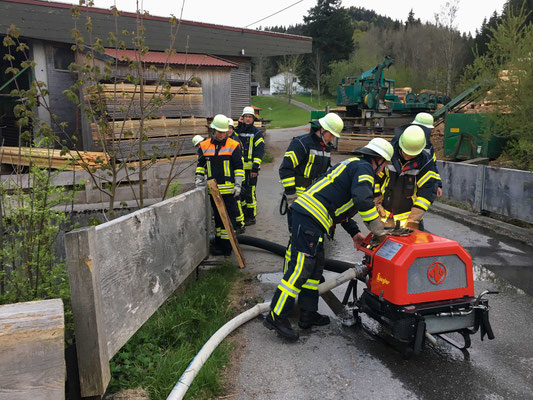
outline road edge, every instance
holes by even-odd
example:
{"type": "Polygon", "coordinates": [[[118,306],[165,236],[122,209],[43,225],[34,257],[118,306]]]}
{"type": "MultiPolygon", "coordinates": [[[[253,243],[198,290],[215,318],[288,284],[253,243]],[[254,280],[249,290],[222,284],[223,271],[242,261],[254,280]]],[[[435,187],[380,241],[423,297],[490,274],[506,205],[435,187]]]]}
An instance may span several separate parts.
{"type": "Polygon", "coordinates": [[[439,202],[434,202],[428,211],[454,220],[463,223],[477,226],[491,231],[492,233],[515,240],[519,241],[524,244],[529,246],[533,246],[533,229],[523,228],[501,221],[475,213],[476,212],[461,209],[450,205],[439,202]]]}

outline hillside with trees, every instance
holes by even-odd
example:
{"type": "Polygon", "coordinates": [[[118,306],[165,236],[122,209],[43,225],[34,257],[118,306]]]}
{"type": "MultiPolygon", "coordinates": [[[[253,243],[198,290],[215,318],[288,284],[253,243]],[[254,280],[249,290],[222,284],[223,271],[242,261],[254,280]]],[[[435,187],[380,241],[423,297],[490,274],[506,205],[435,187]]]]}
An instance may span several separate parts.
{"type": "Polygon", "coordinates": [[[268,78],[280,71],[287,70],[296,71],[303,85],[312,89],[315,95],[328,94],[335,96],[337,86],[343,77],[356,76],[380,63],[389,55],[394,59],[394,63],[385,73],[386,78],[395,80],[396,87],[410,87],[415,92],[425,89],[436,90],[453,97],[474,83],[481,83],[484,100],[492,104],[491,117],[496,134],[506,136],[508,140],[504,156],[508,159],[507,165],[517,168],[533,170],[533,128],[530,117],[533,113],[533,23],[533,0],[508,0],[500,13],[495,12],[476,32],[475,37],[463,34],[457,29],[456,19],[459,0],[448,1],[435,15],[434,21],[423,23],[411,9],[403,21],[396,21],[360,7],[343,7],[340,0],[318,0],[316,6],[310,9],[302,24],[288,27],[271,27],[266,30],[309,36],[313,37],[313,52],[302,57],[296,62],[289,57],[258,58],[253,60],[253,76],[263,87],[268,86],[268,78]]]}

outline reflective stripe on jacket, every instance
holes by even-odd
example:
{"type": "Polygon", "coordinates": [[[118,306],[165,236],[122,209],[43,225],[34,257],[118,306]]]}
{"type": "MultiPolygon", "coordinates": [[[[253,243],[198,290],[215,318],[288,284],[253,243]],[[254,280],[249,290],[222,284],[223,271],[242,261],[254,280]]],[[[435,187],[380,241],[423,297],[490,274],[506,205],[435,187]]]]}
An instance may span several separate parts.
{"type": "Polygon", "coordinates": [[[408,161],[403,160],[400,155],[400,151],[398,143],[393,144],[395,150],[392,161],[385,170],[383,176],[378,183],[384,196],[382,205],[386,211],[392,212],[395,220],[402,220],[407,219],[412,207],[417,207],[426,211],[436,198],[436,193],[440,177],[436,169],[436,166],[429,153],[424,151],[414,158],[408,161]]]}
{"type": "Polygon", "coordinates": [[[221,194],[232,194],[236,176],[240,176],[244,178],[243,164],[240,144],[236,141],[230,138],[226,138],[220,142],[215,139],[211,138],[201,142],[198,151],[198,162],[196,170],[196,174],[203,175],[207,175],[207,179],[215,179],[220,190],[221,194]]]}
{"type": "Polygon", "coordinates": [[[355,222],[351,219],[358,211],[364,221],[368,222],[378,217],[377,211],[373,201],[374,171],[371,164],[366,159],[354,157],[344,161],[329,169],[326,175],[315,183],[296,199],[291,207],[295,211],[310,215],[318,221],[325,231],[329,232],[334,224],[342,223],[344,227],[352,236],[359,231],[355,222]]]}
{"type": "Polygon", "coordinates": [[[239,122],[235,130],[236,135],[238,136],[242,144],[242,152],[244,163],[244,169],[256,172],[260,169],[264,153],[264,148],[265,144],[262,132],[256,127],[253,124],[249,125],[239,122]]]}
{"type": "Polygon", "coordinates": [[[316,134],[315,130],[312,129],[308,134],[293,138],[285,154],[279,169],[279,173],[286,195],[297,193],[299,196],[319,177],[326,172],[331,165],[330,160],[330,153],[327,147],[316,134]]]}

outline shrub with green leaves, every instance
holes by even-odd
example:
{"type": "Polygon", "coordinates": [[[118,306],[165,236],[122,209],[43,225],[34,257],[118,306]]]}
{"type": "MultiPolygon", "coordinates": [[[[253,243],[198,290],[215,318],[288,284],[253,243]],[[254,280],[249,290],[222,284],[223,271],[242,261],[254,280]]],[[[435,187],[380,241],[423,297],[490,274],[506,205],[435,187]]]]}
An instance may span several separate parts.
{"type": "Polygon", "coordinates": [[[72,192],[66,192],[63,187],[54,186],[51,181],[53,173],[48,170],[32,166],[28,177],[30,181],[27,189],[20,184],[21,175],[14,177],[14,181],[5,181],[0,184],[0,304],[55,298],[60,298],[64,301],[67,326],[67,340],[71,333],[71,317],[69,284],[65,264],[56,258],[55,243],[61,225],[67,221],[66,213],[54,207],[71,202],[72,192]]]}

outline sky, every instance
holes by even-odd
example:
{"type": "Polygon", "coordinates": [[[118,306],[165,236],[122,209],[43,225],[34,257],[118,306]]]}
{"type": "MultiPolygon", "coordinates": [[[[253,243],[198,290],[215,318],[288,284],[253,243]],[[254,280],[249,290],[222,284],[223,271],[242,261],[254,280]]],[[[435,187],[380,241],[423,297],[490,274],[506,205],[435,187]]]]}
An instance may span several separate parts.
{"type": "MultiPolygon", "coordinates": [[[[292,25],[303,22],[303,16],[307,15],[309,9],[316,5],[317,0],[227,0],[223,1],[215,0],[143,0],[139,0],[139,4],[143,4],[145,9],[152,15],[161,16],[168,16],[173,15],[179,18],[183,6],[183,19],[216,24],[255,29],[261,26],[292,25]],[[254,24],[256,21],[275,13],[293,4],[297,4],[261,22],[254,24]]],[[[420,18],[424,22],[435,22],[435,16],[449,0],[343,0],[341,4],[345,7],[355,6],[366,8],[395,19],[405,21],[412,8],[416,18],[420,18]]],[[[501,13],[505,0],[458,0],[459,6],[456,19],[456,26],[461,32],[475,34],[476,29],[480,28],[484,17],[488,19],[494,11],[501,13]]],[[[136,0],[95,0],[95,7],[108,8],[115,3],[118,9],[125,11],[136,11],[136,0]]],[[[59,0],[68,3],[78,3],[78,0],[59,0]]]]}

